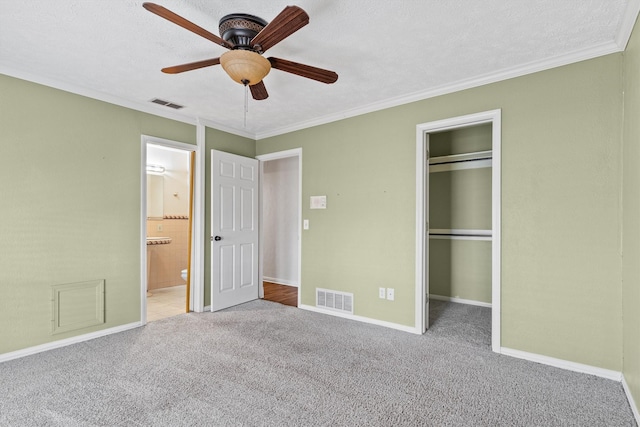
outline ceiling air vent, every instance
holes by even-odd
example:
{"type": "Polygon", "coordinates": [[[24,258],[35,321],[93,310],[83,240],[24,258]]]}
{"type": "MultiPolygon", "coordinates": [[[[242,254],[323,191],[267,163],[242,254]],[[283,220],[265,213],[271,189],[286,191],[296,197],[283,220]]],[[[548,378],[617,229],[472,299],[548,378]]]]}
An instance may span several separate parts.
{"type": "Polygon", "coordinates": [[[348,293],[316,288],[316,306],[319,307],[341,312],[346,313],[353,314],[353,293],[348,293]]]}
{"type": "Polygon", "coordinates": [[[181,109],[185,107],[183,106],[178,104],[172,103],[172,102],[156,98],[150,101],[150,102],[169,107],[175,109],[181,109]]]}

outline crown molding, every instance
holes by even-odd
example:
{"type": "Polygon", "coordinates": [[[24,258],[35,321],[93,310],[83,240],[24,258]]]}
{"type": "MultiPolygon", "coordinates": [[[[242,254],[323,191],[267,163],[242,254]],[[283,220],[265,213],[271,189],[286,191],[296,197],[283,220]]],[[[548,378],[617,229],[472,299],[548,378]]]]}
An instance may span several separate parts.
{"type": "MultiPolygon", "coordinates": [[[[414,102],[477,87],[558,67],[618,52],[623,50],[617,42],[612,41],[603,44],[575,51],[562,55],[538,61],[531,62],[517,67],[509,68],[476,77],[471,79],[463,80],[424,91],[417,92],[373,103],[360,107],[320,117],[319,118],[256,134],[256,140],[263,139],[353,117],[414,102]]],[[[640,0],[632,0],[639,3],[640,0]]]]}
{"type": "Polygon", "coordinates": [[[368,104],[360,107],[345,110],[305,121],[263,132],[254,133],[228,126],[211,119],[198,118],[169,111],[163,111],[161,107],[131,101],[105,93],[97,91],[3,66],[0,66],[0,73],[94,99],[162,117],[194,125],[199,122],[205,126],[225,132],[254,140],[260,140],[345,119],[406,104],[506,80],[606,55],[623,51],[630,37],[640,10],[640,0],[629,0],[619,31],[614,41],[609,42],[539,61],[535,61],[516,67],[509,68],[423,91],[416,92],[368,104]]]}
{"type": "Polygon", "coordinates": [[[166,111],[160,106],[150,105],[132,101],[109,94],[93,90],[80,86],[50,78],[35,75],[35,74],[0,65],[0,73],[5,75],[56,89],[97,100],[127,108],[137,111],[193,125],[200,123],[206,126],[229,133],[255,140],[255,134],[233,128],[209,119],[202,119],[188,115],[178,113],[170,110],[166,111]]]}
{"type": "Polygon", "coordinates": [[[621,51],[625,50],[640,12],[640,0],[629,0],[617,35],[615,41],[621,51]]]}
{"type": "Polygon", "coordinates": [[[28,72],[0,65],[0,73],[5,75],[67,92],[101,101],[142,112],[185,123],[195,125],[196,123],[196,118],[172,111],[164,111],[160,106],[149,105],[124,99],[116,96],[58,80],[36,75],[28,72]]]}

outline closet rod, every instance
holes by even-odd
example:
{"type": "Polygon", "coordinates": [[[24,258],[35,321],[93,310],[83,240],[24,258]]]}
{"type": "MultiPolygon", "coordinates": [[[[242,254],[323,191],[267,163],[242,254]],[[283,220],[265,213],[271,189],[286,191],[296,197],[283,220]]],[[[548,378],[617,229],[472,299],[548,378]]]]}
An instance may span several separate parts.
{"type": "Polygon", "coordinates": [[[445,161],[436,163],[431,163],[431,165],[438,165],[457,164],[472,162],[475,162],[485,160],[490,160],[493,158],[491,157],[483,157],[481,158],[458,160],[445,161]]]}

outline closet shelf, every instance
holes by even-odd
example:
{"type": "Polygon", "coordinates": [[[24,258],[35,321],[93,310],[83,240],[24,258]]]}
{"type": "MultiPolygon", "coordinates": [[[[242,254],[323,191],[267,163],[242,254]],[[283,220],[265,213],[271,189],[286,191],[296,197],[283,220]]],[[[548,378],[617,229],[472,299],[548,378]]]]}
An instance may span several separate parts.
{"type": "Polygon", "coordinates": [[[473,152],[429,158],[429,173],[455,170],[470,169],[488,167],[492,167],[492,150],[485,151],[473,152]]]}
{"type": "Polygon", "coordinates": [[[479,240],[492,241],[492,229],[479,229],[429,229],[429,239],[440,239],[463,240],[479,240]]]}

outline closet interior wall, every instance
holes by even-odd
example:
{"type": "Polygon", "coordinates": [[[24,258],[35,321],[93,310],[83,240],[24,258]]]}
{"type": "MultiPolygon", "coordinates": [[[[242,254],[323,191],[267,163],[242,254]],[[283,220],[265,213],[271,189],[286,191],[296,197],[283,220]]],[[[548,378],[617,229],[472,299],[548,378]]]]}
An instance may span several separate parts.
{"type": "Polygon", "coordinates": [[[492,232],[492,194],[491,169],[492,128],[491,123],[429,134],[429,274],[430,294],[432,298],[487,305],[491,304],[492,232]]]}

